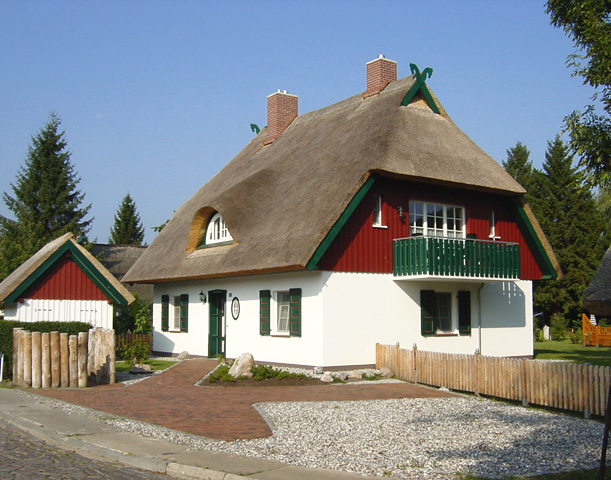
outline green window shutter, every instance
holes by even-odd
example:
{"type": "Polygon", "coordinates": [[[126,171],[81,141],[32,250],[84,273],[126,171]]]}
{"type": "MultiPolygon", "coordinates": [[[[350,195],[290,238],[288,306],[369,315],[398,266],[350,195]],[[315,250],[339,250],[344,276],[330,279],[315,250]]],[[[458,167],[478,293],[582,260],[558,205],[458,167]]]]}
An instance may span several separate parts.
{"type": "Polygon", "coordinates": [[[290,313],[289,317],[290,327],[290,336],[301,336],[301,298],[302,294],[300,288],[289,289],[290,308],[289,309],[290,313]]]}
{"type": "Polygon", "coordinates": [[[467,335],[471,334],[471,291],[458,291],[458,298],[459,334],[463,335],[467,335]]]}
{"type": "Polygon", "coordinates": [[[180,332],[188,332],[188,316],[189,294],[182,294],[180,297],[180,332]]]}
{"type": "Polygon", "coordinates": [[[260,335],[270,335],[270,306],[271,292],[268,290],[261,290],[260,293],[260,335]]]}
{"type": "Polygon", "coordinates": [[[420,290],[421,310],[421,336],[429,336],[435,333],[434,311],[435,299],[435,294],[433,290],[420,290]]]}
{"type": "Polygon", "coordinates": [[[169,295],[162,295],[161,300],[161,330],[165,332],[169,331],[169,305],[170,299],[169,295]]]}

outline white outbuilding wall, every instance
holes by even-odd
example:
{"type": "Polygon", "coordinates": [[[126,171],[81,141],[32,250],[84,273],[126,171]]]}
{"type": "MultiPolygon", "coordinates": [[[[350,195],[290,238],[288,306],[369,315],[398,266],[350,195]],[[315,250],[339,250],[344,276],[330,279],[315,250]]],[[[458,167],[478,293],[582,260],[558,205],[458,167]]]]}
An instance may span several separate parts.
{"type": "Polygon", "coordinates": [[[113,329],[113,305],[106,301],[82,300],[58,300],[36,299],[26,299],[22,302],[7,304],[5,307],[5,320],[12,320],[24,322],[50,321],[57,322],[63,321],[68,322],[72,321],[90,323],[95,327],[100,327],[106,329],[113,329]]]}

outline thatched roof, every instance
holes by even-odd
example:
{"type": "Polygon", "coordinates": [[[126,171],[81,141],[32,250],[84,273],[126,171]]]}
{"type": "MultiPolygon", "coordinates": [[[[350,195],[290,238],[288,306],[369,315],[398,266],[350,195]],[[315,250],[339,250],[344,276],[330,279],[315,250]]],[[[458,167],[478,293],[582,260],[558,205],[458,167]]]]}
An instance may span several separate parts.
{"type": "Polygon", "coordinates": [[[583,303],[585,308],[593,315],[607,317],[611,316],[611,246],[605,254],[600,265],[594,275],[589,285],[583,293],[583,303]]]}
{"type": "Polygon", "coordinates": [[[290,125],[271,145],[263,146],[267,129],[262,130],[241,152],[182,206],[124,278],[127,282],[152,282],[304,269],[315,251],[355,194],[373,173],[406,179],[511,195],[521,195],[525,191],[499,164],[485,153],[454,124],[437,101],[441,114],[436,114],[419,99],[406,106],[400,104],[415,80],[414,75],[391,83],[379,94],[365,99],[359,94],[331,106],[299,116],[290,125]],[[208,217],[215,210],[221,213],[234,240],[234,245],[195,250],[208,217]]]}
{"type": "MultiPolygon", "coordinates": [[[[146,250],[147,246],[129,245],[93,244],[90,251],[92,255],[96,257],[104,267],[121,282],[127,272],[146,250]]],[[[153,289],[152,285],[142,284],[137,285],[124,285],[132,294],[137,294],[140,299],[147,299],[152,300],[153,296],[153,289]]]]}
{"type": "Polygon", "coordinates": [[[118,303],[129,304],[134,301],[134,297],[101,263],[75,241],[73,233],[68,233],[47,244],[14,271],[0,283],[0,301],[13,301],[12,297],[21,291],[27,291],[28,285],[35,280],[43,277],[46,270],[52,266],[55,261],[68,251],[93,268],[89,268],[86,272],[88,276],[94,276],[94,280],[109,298],[118,303]]]}

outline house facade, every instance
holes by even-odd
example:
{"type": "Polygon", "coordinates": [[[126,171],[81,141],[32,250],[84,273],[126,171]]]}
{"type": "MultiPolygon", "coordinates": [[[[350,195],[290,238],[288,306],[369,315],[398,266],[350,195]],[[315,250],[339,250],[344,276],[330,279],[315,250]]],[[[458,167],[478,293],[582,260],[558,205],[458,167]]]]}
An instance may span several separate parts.
{"type": "Polygon", "coordinates": [[[268,124],[232,161],[185,203],[125,277],[124,281],[154,283],[154,351],[172,353],[187,351],[192,355],[236,357],[247,351],[259,362],[329,367],[374,364],[376,343],[411,345],[431,351],[509,356],[532,356],[532,281],[560,275],[556,259],[523,197],[524,190],[504,170],[458,129],[425,83],[433,71],[412,66],[413,75],[397,81],[397,63],[381,57],[367,64],[367,86],[365,92],[320,110],[299,116],[296,96],[280,91],[268,96],[268,124]]]}
{"type": "Polygon", "coordinates": [[[128,305],[134,301],[133,295],[100,263],[86,250],[75,241],[72,234],[68,233],[51,242],[46,245],[11,274],[0,285],[0,301],[5,302],[5,314],[4,319],[25,322],[52,321],[73,321],[89,323],[96,327],[113,329],[114,305],[128,305]]]}

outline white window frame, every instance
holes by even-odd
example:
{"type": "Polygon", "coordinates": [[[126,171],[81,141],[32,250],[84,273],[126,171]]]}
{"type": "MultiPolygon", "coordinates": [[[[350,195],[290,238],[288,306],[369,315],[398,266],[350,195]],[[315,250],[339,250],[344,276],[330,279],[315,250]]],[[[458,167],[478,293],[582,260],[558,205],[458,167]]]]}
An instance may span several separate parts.
{"type": "Polygon", "coordinates": [[[414,201],[409,201],[409,227],[411,236],[420,235],[430,237],[466,238],[465,219],[465,208],[461,206],[444,204],[432,202],[414,201]],[[447,227],[451,220],[460,220],[461,226],[460,230],[447,227]],[[461,217],[450,216],[451,210],[459,210],[461,217]],[[440,219],[435,225],[430,222],[431,217],[433,220],[440,219]]]}
{"type": "Polygon", "coordinates": [[[208,223],[205,239],[205,245],[211,245],[228,242],[232,241],[233,239],[229,232],[223,219],[221,215],[218,212],[213,215],[208,223]]]}
{"type": "Polygon", "coordinates": [[[171,296],[172,300],[171,304],[172,306],[172,310],[171,325],[169,326],[169,330],[175,332],[180,332],[180,321],[181,299],[181,295],[171,296]]]}
{"type": "Polygon", "coordinates": [[[382,195],[372,195],[373,203],[372,207],[373,217],[373,222],[372,226],[376,228],[387,228],[387,226],[383,224],[382,207],[382,195]]]}
{"type": "Polygon", "coordinates": [[[495,211],[494,209],[490,211],[489,226],[489,238],[494,241],[502,239],[500,238],[502,237],[496,235],[496,224],[495,211]]]}
{"type": "Polygon", "coordinates": [[[290,295],[288,290],[284,291],[278,291],[274,292],[274,298],[275,306],[274,310],[275,314],[272,325],[272,333],[280,335],[290,335],[290,295]],[[281,322],[286,321],[285,328],[281,328],[281,322]]]}
{"type": "Polygon", "coordinates": [[[454,334],[458,333],[457,316],[457,312],[454,310],[458,308],[454,299],[456,296],[456,292],[434,291],[434,318],[438,319],[442,317],[440,314],[439,309],[441,306],[439,301],[443,298],[449,300],[449,305],[444,305],[448,310],[449,329],[438,328],[436,330],[436,334],[454,334]]]}

